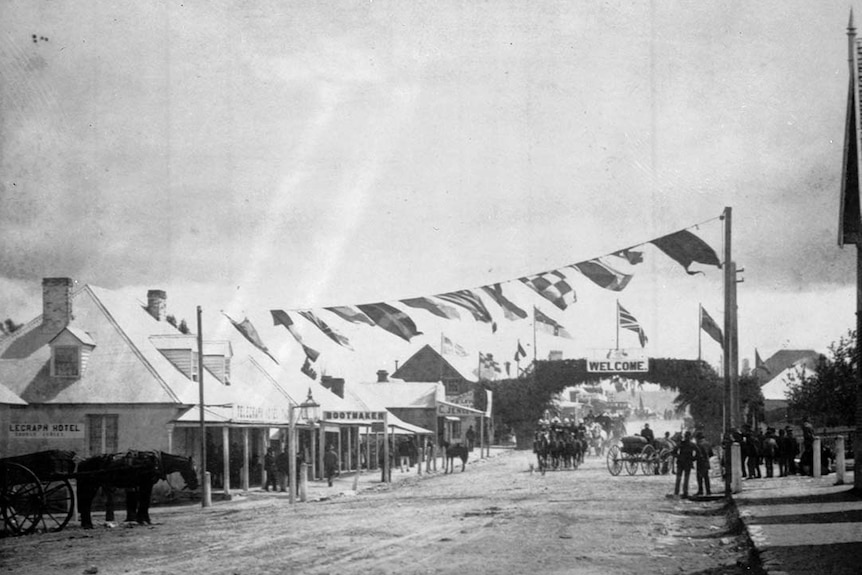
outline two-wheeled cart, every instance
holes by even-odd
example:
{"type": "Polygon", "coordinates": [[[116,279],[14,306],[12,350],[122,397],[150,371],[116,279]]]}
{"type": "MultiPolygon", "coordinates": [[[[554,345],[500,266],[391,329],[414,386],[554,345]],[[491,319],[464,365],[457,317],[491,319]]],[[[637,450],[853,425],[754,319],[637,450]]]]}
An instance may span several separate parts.
{"type": "Polygon", "coordinates": [[[624,467],[629,475],[635,475],[640,467],[643,475],[655,475],[660,467],[659,455],[655,448],[643,436],[636,435],[632,436],[626,436],[621,439],[621,444],[611,446],[606,457],[608,470],[614,476],[619,475],[624,467]]]}
{"type": "Polygon", "coordinates": [[[11,535],[16,535],[32,533],[41,527],[46,531],[58,531],[64,529],[75,512],[75,494],[71,483],[76,468],[75,453],[70,451],[50,450],[0,459],[0,515],[2,515],[4,530],[11,535]]]}

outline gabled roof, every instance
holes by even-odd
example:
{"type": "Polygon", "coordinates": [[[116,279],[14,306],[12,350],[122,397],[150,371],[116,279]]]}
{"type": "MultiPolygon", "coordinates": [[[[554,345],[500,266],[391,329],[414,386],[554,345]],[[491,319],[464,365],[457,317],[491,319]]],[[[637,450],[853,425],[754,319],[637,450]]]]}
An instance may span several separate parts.
{"type": "Polygon", "coordinates": [[[65,332],[67,332],[77,339],[81,343],[88,346],[95,346],[96,344],[88,333],[78,328],[68,325],[63,329],[53,338],[48,343],[52,343],[65,332]]]}
{"type": "Polygon", "coordinates": [[[453,379],[468,381],[476,381],[475,377],[470,376],[468,362],[476,368],[477,361],[462,358],[458,359],[454,356],[447,358],[440,354],[437,350],[426,344],[409,358],[393,373],[392,377],[405,381],[416,382],[435,382],[453,379]]]}
{"type": "MultiPolygon", "coordinates": [[[[345,400],[356,406],[364,411],[387,411],[386,403],[382,398],[378,397],[372,389],[367,389],[364,384],[349,386],[345,386],[345,400]]],[[[390,426],[408,433],[425,434],[434,434],[434,432],[418,426],[409,423],[402,420],[392,413],[388,413],[388,422],[390,426]]]]}
{"type": "Polygon", "coordinates": [[[809,376],[813,374],[816,367],[817,361],[816,357],[806,357],[799,360],[783,369],[774,377],[761,386],[761,391],[765,400],[770,401],[784,401],[791,382],[799,383],[800,378],[809,376]]]}
{"type": "Polygon", "coordinates": [[[0,405],[4,404],[9,405],[27,405],[27,403],[19,397],[6,387],[0,384],[0,405]]]}
{"type": "Polygon", "coordinates": [[[812,359],[815,363],[820,354],[813,350],[780,350],[764,361],[766,369],[759,369],[755,367],[753,374],[762,382],[767,382],[782,372],[787,368],[797,364],[799,361],[812,359]]]}

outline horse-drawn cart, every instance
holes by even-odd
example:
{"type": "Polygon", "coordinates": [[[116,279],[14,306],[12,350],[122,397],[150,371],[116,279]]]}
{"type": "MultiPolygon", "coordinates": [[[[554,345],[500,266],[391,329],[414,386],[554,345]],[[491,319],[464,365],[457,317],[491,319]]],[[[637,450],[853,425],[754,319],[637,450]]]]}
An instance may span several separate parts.
{"type": "Polygon", "coordinates": [[[51,450],[0,459],[0,510],[6,531],[10,534],[15,535],[31,533],[41,526],[47,531],[58,531],[64,528],[74,514],[74,493],[70,480],[74,477],[75,465],[75,455],[72,451],[51,450]]]}
{"type": "Polygon", "coordinates": [[[653,475],[658,473],[662,466],[659,454],[654,447],[643,436],[636,435],[623,437],[620,445],[614,445],[608,450],[607,459],[607,466],[610,473],[615,476],[619,475],[624,467],[629,475],[635,475],[639,467],[644,475],[653,475]]]}

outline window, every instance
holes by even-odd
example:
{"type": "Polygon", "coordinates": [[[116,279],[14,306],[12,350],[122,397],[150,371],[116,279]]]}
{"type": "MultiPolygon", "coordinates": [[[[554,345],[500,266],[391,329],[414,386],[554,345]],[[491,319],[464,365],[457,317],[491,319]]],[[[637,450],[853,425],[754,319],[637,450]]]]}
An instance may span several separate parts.
{"type": "Polygon", "coordinates": [[[53,375],[60,377],[78,377],[80,374],[80,359],[79,348],[76,346],[58,346],[53,346],[53,375]]]}
{"type": "Polygon", "coordinates": [[[90,455],[96,455],[108,453],[114,453],[118,451],[118,415],[114,414],[108,414],[104,415],[87,415],[87,431],[89,439],[89,447],[90,455]]]}

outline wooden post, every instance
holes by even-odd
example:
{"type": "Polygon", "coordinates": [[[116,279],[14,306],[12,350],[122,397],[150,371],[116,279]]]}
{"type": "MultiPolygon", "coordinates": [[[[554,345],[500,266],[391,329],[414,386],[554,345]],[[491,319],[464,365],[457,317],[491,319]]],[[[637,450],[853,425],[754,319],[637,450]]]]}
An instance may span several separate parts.
{"type": "Polygon", "coordinates": [[[845,481],[846,462],[845,461],[845,443],[843,435],[835,438],[835,466],[836,478],[835,485],[843,485],[845,481]]]}
{"type": "Polygon", "coordinates": [[[318,472],[317,476],[319,479],[323,479],[325,471],[324,459],[326,444],[326,431],[324,423],[321,420],[320,425],[320,431],[318,444],[317,463],[318,464],[317,471],[318,472]]]}
{"type": "Polygon", "coordinates": [[[361,447],[360,444],[359,429],[357,426],[355,429],[355,442],[356,464],[356,471],[354,476],[353,487],[353,491],[358,491],[358,482],[361,471],[361,466],[359,463],[360,460],[359,455],[361,447]]]}
{"type": "MultiPolygon", "coordinates": [[[[202,330],[202,310],[201,306],[197,306],[197,329],[198,369],[199,399],[199,420],[201,440],[201,467],[202,485],[208,485],[207,470],[206,431],[205,425],[204,398],[204,382],[202,330]]],[[[209,507],[212,499],[205,496],[202,499],[202,507],[209,507]]]]}
{"type": "Polygon", "coordinates": [[[250,484],[250,461],[249,438],[249,432],[248,428],[242,428],[242,436],[243,464],[241,470],[241,486],[243,491],[248,491],[250,484]]]}
{"type": "Polygon", "coordinates": [[[297,488],[296,481],[297,477],[296,460],[297,451],[296,432],[296,406],[291,405],[289,408],[289,427],[288,436],[289,450],[288,473],[288,480],[289,504],[295,504],[296,500],[297,488]]]}
{"type": "Polygon", "coordinates": [[[222,429],[223,453],[223,489],[224,495],[228,498],[230,498],[230,463],[229,458],[230,454],[229,437],[229,428],[225,425],[222,429]]]}
{"type": "Polygon", "coordinates": [[[812,450],[812,477],[816,478],[820,478],[822,474],[821,457],[821,441],[820,437],[815,437],[813,441],[812,450]]]}
{"type": "Polygon", "coordinates": [[[385,482],[387,483],[391,482],[391,471],[390,458],[392,455],[389,448],[389,435],[388,412],[384,412],[384,425],[383,438],[384,460],[384,464],[383,477],[385,477],[385,482]]]}

